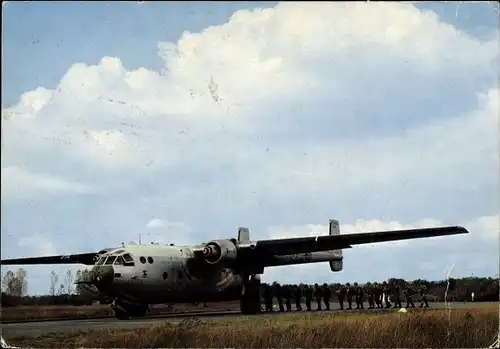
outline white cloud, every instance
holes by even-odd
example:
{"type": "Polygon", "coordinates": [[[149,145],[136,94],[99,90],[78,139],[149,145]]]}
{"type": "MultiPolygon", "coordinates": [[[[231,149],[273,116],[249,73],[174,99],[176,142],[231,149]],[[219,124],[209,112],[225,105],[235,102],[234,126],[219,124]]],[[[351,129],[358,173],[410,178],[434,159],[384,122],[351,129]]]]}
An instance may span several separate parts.
{"type": "MultiPolygon", "coordinates": [[[[141,236],[142,243],[152,241],[159,243],[171,243],[182,244],[193,238],[191,235],[192,229],[186,224],[182,222],[174,221],[168,219],[152,218],[146,225],[147,230],[141,236]]],[[[195,240],[190,242],[199,242],[195,240]]]]}
{"type": "Polygon", "coordinates": [[[152,218],[147,224],[146,227],[149,228],[155,228],[164,227],[165,225],[165,221],[161,219],[156,218],[152,218]]]}
{"type": "MultiPolygon", "coordinates": [[[[60,250],[70,238],[84,250],[136,239],[152,216],[165,223],[150,221],[146,232],[170,241],[190,243],[217,237],[235,237],[237,226],[250,226],[254,238],[265,238],[266,227],[291,227],[328,218],[332,212],[342,221],[354,223],[341,229],[352,231],[391,226],[388,222],[415,222],[415,226],[476,221],[477,227],[492,227],[491,218],[477,219],[495,213],[498,166],[499,91],[498,86],[498,29],[492,28],[491,40],[477,39],[440,20],[434,12],[422,11],[407,3],[282,3],[273,8],[237,12],[224,24],[210,27],[198,33],[185,32],[177,42],[159,42],[156,50],[164,60],[165,70],[160,72],[140,68],[129,72],[118,57],[103,57],[97,65],[78,63],[71,66],[54,89],[40,87],[21,96],[18,104],[2,110],[2,192],[5,169],[12,194],[23,199],[13,203],[2,193],[2,204],[12,213],[2,222],[8,232],[22,226],[27,237],[41,224],[46,231],[64,231],[67,237],[54,239],[60,250]],[[97,188],[107,188],[98,201],[88,197],[68,198],[65,207],[37,205],[35,210],[25,199],[43,191],[85,194],[97,188]],[[436,217],[436,221],[421,221],[421,217],[436,217]],[[22,211],[36,220],[13,213],[22,211]],[[368,221],[357,220],[360,216],[374,218],[368,221]]],[[[475,260],[479,246],[465,252],[447,251],[475,260]]],[[[16,239],[6,241],[15,251],[18,247],[16,239]]],[[[321,226],[309,226],[306,231],[320,230],[321,226]]],[[[281,228],[271,233],[291,232],[281,228]]],[[[480,262],[470,264],[482,269],[480,262]]]]}
{"type": "Polygon", "coordinates": [[[2,181],[2,199],[24,199],[40,195],[53,195],[76,194],[88,194],[94,192],[95,189],[89,184],[75,182],[64,179],[54,175],[50,175],[41,173],[31,172],[15,166],[9,166],[1,169],[2,181]]]}
{"type": "MultiPolygon", "coordinates": [[[[236,12],[227,24],[208,28],[200,33],[185,33],[177,44],[159,43],[159,53],[166,61],[169,70],[163,75],[144,69],[127,72],[118,58],[104,57],[96,67],[79,63],[71,67],[54,92],[41,88],[23,95],[20,104],[2,112],[9,114],[36,117],[36,121],[20,118],[11,119],[8,136],[21,128],[26,132],[36,130],[40,135],[32,135],[37,146],[49,146],[54,142],[40,141],[40,137],[50,137],[65,142],[64,151],[88,161],[93,165],[139,166],[150,160],[172,166],[213,166],[210,154],[218,150],[219,163],[232,163],[239,168],[250,162],[265,162],[263,177],[276,172],[276,166],[254,149],[243,155],[242,150],[269,125],[279,127],[307,115],[292,113],[281,120],[270,120],[264,109],[276,110],[274,104],[301,99],[305,106],[327,96],[334,102],[345,98],[360,88],[360,83],[369,86],[375,82],[391,90],[399,70],[417,71],[421,74],[459,74],[481,72],[492,64],[498,53],[497,41],[480,42],[439,21],[432,12],[423,13],[408,4],[363,4],[357,5],[317,4],[313,7],[305,4],[282,3],[274,9],[236,12]],[[221,102],[214,102],[209,88],[212,78],[216,83],[221,102]],[[388,71],[380,77],[379,70],[398,67],[395,72],[388,71]],[[238,137],[243,138],[241,144],[234,144],[238,137]]],[[[398,143],[413,150],[429,138],[434,142],[443,129],[468,121],[475,126],[468,135],[474,136],[481,121],[471,115],[470,120],[458,118],[420,129],[402,137],[391,138],[384,141],[368,139],[366,145],[386,148],[398,143]]],[[[286,155],[289,149],[287,144],[273,144],[272,152],[284,162],[278,163],[292,173],[301,157],[286,155]]],[[[335,142],[320,142],[312,147],[299,141],[297,145],[309,155],[318,154],[308,161],[315,163],[335,146],[335,142]]],[[[337,166],[346,161],[342,155],[361,157],[361,144],[357,143],[335,153],[337,166]]],[[[330,172],[339,170],[328,163],[318,169],[308,164],[306,171],[330,172]]],[[[420,160],[403,167],[410,172],[422,164],[420,160]]],[[[331,115],[331,123],[342,121],[343,115],[331,115]]],[[[349,165],[348,170],[360,172],[359,166],[349,165]]],[[[455,143],[448,143],[444,150],[448,151],[455,143]]],[[[427,156],[428,148],[421,154],[427,156]]]]}

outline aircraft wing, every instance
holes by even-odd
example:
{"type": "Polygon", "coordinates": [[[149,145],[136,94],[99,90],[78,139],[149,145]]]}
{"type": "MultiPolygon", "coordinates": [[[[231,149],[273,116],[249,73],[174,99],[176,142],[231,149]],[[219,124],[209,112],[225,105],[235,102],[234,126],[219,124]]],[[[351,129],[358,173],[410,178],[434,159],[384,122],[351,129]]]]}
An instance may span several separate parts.
{"type": "Polygon", "coordinates": [[[469,232],[463,227],[457,226],[402,230],[344,234],[310,237],[306,237],[282,239],[261,240],[256,242],[255,247],[255,251],[263,254],[282,255],[301,253],[325,251],[330,250],[350,248],[355,245],[392,241],[441,236],[460,234],[466,234],[469,232]]]}
{"type": "Polygon", "coordinates": [[[67,255],[61,255],[38,257],[32,257],[0,260],[1,265],[32,265],[55,264],[76,264],[93,265],[95,262],[95,258],[98,252],[90,252],[92,253],[87,253],[67,255]]]}

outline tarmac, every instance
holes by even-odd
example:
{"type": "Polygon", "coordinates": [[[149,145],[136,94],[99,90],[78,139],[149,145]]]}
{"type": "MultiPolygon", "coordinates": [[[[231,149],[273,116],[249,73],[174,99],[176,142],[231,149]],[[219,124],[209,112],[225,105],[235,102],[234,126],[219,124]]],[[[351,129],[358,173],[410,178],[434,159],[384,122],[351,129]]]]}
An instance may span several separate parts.
{"type": "MultiPolygon", "coordinates": [[[[86,332],[90,330],[109,328],[130,328],[143,328],[168,323],[175,324],[183,321],[187,321],[197,319],[204,321],[209,321],[232,318],[238,318],[278,316],[286,316],[299,313],[294,311],[289,313],[265,313],[254,315],[243,315],[238,311],[232,312],[197,313],[181,314],[168,314],[157,316],[148,316],[144,318],[134,318],[130,320],[118,320],[114,318],[98,319],[86,319],[16,323],[2,324],[2,336],[9,338],[21,336],[38,336],[55,332],[82,331],[86,332]]],[[[495,304],[498,306],[499,302],[457,302],[455,303],[430,303],[430,309],[442,309],[447,307],[454,308],[473,308],[490,307],[495,304]]],[[[347,312],[377,312],[377,310],[338,310],[338,303],[332,303],[332,310],[328,311],[303,311],[300,313],[310,315],[315,314],[319,315],[334,314],[339,314],[347,312]]],[[[382,310],[384,312],[396,312],[400,309],[391,308],[382,310]]],[[[417,308],[420,303],[416,303],[417,308]]],[[[312,308],[315,309],[315,303],[312,308]]]]}

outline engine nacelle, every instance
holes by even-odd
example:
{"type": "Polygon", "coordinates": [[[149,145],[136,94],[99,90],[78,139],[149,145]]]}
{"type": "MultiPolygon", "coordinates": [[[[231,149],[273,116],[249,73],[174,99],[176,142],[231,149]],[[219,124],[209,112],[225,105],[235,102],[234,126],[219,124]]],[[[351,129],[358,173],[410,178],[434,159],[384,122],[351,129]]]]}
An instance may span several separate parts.
{"type": "Polygon", "coordinates": [[[208,264],[215,264],[220,262],[229,261],[235,260],[237,256],[237,247],[232,241],[228,240],[216,240],[208,242],[202,251],[203,256],[208,264]]]}

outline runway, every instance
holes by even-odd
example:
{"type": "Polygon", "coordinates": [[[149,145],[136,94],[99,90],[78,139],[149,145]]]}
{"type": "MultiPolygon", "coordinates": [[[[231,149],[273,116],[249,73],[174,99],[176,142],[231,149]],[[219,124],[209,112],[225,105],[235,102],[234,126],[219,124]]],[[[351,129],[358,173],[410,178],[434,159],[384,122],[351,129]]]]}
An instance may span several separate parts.
{"type": "MultiPolygon", "coordinates": [[[[210,321],[231,318],[259,317],[278,316],[288,316],[291,314],[298,314],[298,312],[284,313],[261,314],[246,316],[236,312],[199,313],[163,315],[154,317],[150,316],[143,318],[127,320],[118,320],[114,318],[98,319],[70,320],[38,322],[2,324],[2,336],[9,338],[20,336],[36,336],[54,332],[81,331],[87,331],[95,329],[112,328],[142,328],[167,323],[173,324],[190,319],[199,319],[205,321],[210,321]]],[[[499,304],[495,302],[488,302],[482,303],[476,302],[463,303],[449,303],[448,306],[452,308],[473,308],[490,307],[499,304]]],[[[338,314],[348,312],[375,312],[378,310],[349,310],[339,311],[337,303],[332,303],[333,310],[320,312],[316,311],[307,312],[307,311],[300,312],[305,315],[318,314],[338,314]]],[[[446,308],[445,303],[430,303],[431,308],[438,309],[446,308]]],[[[383,312],[395,312],[399,309],[384,309],[383,312]]]]}

